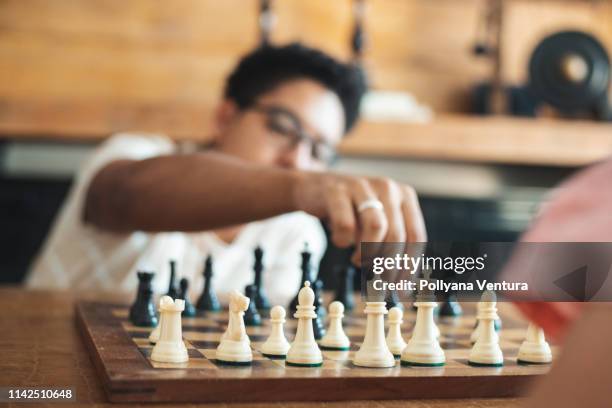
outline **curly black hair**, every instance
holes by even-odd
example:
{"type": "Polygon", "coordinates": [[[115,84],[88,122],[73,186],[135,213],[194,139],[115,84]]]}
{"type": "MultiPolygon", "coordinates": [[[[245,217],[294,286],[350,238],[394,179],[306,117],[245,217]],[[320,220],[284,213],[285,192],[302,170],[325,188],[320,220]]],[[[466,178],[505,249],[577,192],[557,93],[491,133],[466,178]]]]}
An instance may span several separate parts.
{"type": "Polygon", "coordinates": [[[299,78],[307,78],[317,81],[338,95],[343,107],[345,118],[345,132],[349,131],[358,119],[360,101],[367,88],[365,74],[358,65],[343,63],[319,50],[307,47],[299,43],[292,43],[282,46],[264,45],[243,56],[227,80],[224,94],[225,98],[232,100],[237,104],[240,109],[246,109],[254,105],[259,97],[286,81],[299,78]]]}

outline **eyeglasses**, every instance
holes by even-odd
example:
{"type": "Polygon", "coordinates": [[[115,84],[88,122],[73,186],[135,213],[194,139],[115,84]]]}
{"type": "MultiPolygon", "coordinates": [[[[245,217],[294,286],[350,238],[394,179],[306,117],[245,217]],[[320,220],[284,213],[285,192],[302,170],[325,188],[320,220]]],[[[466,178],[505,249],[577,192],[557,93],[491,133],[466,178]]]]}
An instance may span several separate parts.
{"type": "Polygon", "coordinates": [[[337,155],[334,147],[327,143],[316,139],[307,132],[298,116],[289,110],[280,106],[256,105],[250,109],[266,115],[266,127],[273,132],[288,139],[290,143],[289,147],[293,149],[301,143],[305,143],[310,149],[310,154],[313,159],[321,163],[330,164],[335,160],[337,155]]]}

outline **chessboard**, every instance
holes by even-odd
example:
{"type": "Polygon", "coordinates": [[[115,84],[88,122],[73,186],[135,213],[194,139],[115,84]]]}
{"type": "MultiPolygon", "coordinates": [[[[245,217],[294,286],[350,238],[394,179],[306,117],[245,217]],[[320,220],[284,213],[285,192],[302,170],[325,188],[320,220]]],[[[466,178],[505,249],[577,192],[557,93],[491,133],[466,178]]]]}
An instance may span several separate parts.
{"type": "MultiPolygon", "coordinates": [[[[189,362],[181,364],[155,363],[149,357],[153,347],[147,340],[151,329],[133,326],[128,320],[128,306],[124,305],[89,302],[79,302],[76,307],[77,322],[110,402],[197,402],[371,400],[389,399],[505,397],[523,395],[532,379],[549,371],[548,365],[522,365],[516,363],[516,355],[526,332],[527,323],[515,319],[504,312],[504,304],[499,304],[502,323],[499,341],[505,358],[503,367],[475,367],[468,365],[468,356],[471,348],[470,335],[475,325],[475,304],[464,305],[464,314],[459,317],[446,317],[437,319],[441,334],[440,343],[446,354],[447,362],[444,367],[403,367],[397,362],[394,368],[363,368],[352,365],[352,359],[364,336],[366,321],[362,305],[357,304],[355,310],[344,317],[344,328],[352,343],[350,351],[323,351],[324,361],[322,366],[311,368],[286,366],[285,361],[264,357],[259,350],[270,332],[267,318],[260,327],[247,327],[254,355],[253,365],[245,367],[222,365],[215,360],[215,351],[227,323],[227,312],[208,313],[201,317],[183,318],[183,336],[188,350],[189,362]]],[[[409,339],[416,315],[411,307],[406,307],[402,329],[405,340],[409,339]]],[[[285,328],[286,336],[291,342],[297,325],[296,319],[288,319],[285,328]]]]}

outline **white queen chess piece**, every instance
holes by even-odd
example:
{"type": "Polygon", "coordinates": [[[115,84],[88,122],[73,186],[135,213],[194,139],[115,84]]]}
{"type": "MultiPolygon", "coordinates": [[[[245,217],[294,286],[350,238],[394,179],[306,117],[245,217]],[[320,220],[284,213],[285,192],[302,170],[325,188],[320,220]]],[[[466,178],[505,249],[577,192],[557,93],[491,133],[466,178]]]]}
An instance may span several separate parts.
{"type": "Polygon", "coordinates": [[[328,329],[325,335],[319,342],[320,347],[327,350],[350,350],[350,341],[343,329],[342,322],[344,315],[344,305],[338,301],[334,301],[329,306],[328,316],[329,322],[328,329]]]}
{"type": "Polygon", "coordinates": [[[249,298],[235,290],[230,294],[229,315],[229,319],[228,326],[222,337],[219,345],[216,350],[216,360],[221,363],[232,365],[251,365],[253,358],[252,351],[250,345],[250,340],[247,335],[243,317],[244,313],[247,309],[250,301],[249,298]]]}
{"type": "Polygon", "coordinates": [[[313,324],[312,320],[316,317],[314,302],[314,293],[310,286],[310,282],[306,281],[298,294],[298,301],[297,310],[293,317],[298,318],[298,325],[295,337],[287,354],[286,362],[288,365],[306,367],[314,367],[321,366],[323,362],[323,357],[314,337],[313,324]]]}
{"type": "Polygon", "coordinates": [[[160,298],[158,312],[160,312],[160,318],[158,324],[155,328],[151,333],[149,337],[149,342],[153,344],[157,343],[160,337],[163,315],[162,313],[161,315],[161,310],[163,306],[172,302],[172,298],[169,296],[163,296],[160,298]]]}
{"type": "Polygon", "coordinates": [[[158,362],[171,363],[183,363],[188,361],[188,355],[186,347],[182,338],[181,313],[184,309],[184,300],[177,299],[169,302],[160,303],[161,324],[159,341],[158,339],[152,351],[151,360],[158,362]]]}
{"type": "Polygon", "coordinates": [[[521,364],[547,364],[552,362],[552,353],[549,344],[545,339],[544,332],[541,328],[532,323],[530,323],[528,327],[526,337],[519,349],[517,358],[517,362],[521,364]]]}
{"type": "Polygon", "coordinates": [[[495,329],[495,320],[498,319],[495,296],[494,292],[490,291],[486,291],[483,295],[477,317],[479,326],[483,326],[479,330],[478,336],[474,345],[470,353],[468,363],[475,366],[489,366],[498,367],[503,366],[503,354],[499,344],[499,338],[495,329]]]}
{"type": "Polygon", "coordinates": [[[263,355],[269,358],[283,359],[285,358],[290,347],[290,345],[285,336],[283,330],[283,326],[285,322],[286,313],[285,310],[282,306],[276,305],[270,311],[271,333],[267,340],[262,346],[261,351],[263,355]]]}

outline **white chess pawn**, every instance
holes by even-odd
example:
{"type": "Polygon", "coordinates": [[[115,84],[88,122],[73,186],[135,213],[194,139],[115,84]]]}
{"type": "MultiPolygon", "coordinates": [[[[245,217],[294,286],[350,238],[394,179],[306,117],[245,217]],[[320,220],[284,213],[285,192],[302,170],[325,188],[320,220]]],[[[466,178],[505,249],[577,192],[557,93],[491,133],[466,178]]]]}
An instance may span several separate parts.
{"type": "Polygon", "coordinates": [[[154,344],[159,340],[160,336],[161,328],[162,324],[163,314],[161,313],[161,309],[163,305],[168,304],[172,302],[172,298],[169,296],[163,296],[160,298],[158,312],[160,312],[160,316],[158,324],[155,328],[151,333],[149,337],[149,342],[153,344],[154,344]]]}
{"type": "Polygon", "coordinates": [[[277,358],[282,359],[286,358],[287,353],[290,347],[290,345],[285,336],[283,330],[283,326],[285,322],[286,313],[284,307],[277,305],[270,310],[271,334],[262,346],[261,351],[264,356],[271,358],[277,358]]]}
{"type": "Polygon", "coordinates": [[[418,301],[414,304],[417,308],[417,314],[415,326],[412,337],[403,351],[401,355],[401,361],[402,365],[415,366],[443,366],[446,360],[444,352],[440,346],[438,339],[439,335],[439,331],[434,320],[434,310],[438,303],[431,301],[418,301]]]}
{"type": "Polygon", "coordinates": [[[160,336],[152,351],[151,357],[152,361],[168,363],[182,363],[188,361],[188,355],[186,347],[182,338],[181,313],[184,309],[184,300],[180,299],[176,300],[161,304],[160,311],[162,324],[160,330],[160,336]]]}
{"type": "Polygon", "coordinates": [[[494,326],[495,322],[498,318],[495,298],[493,292],[484,292],[483,297],[482,304],[479,309],[477,317],[479,326],[481,326],[477,339],[470,353],[468,364],[476,366],[503,366],[503,354],[499,344],[499,338],[494,326]]]}
{"type": "Polygon", "coordinates": [[[402,336],[401,331],[401,325],[403,322],[403,312],[401,308],[397,307],[394,307],[389,310],[388,319],[388,331],[386,339],[386,342],[392,354],[396,357],[400,357],[403,350],[407,345],[402,336]]]}
{"type": "Polygon", "coordinates": [[[395,366],[395,359],[388,346],[385,339],[384,324],[384,315],[388,313],[386,307],[386,302],[382,301],[374,301],[372,302],[366,302],[365,312],[367,316],[365,336],[360,348],[355,355],[353,362],[356,366],[382,368],[391,367],[395,366]]]}
{"type": "Polygon", "coordinates": [[[329,310],[328,314],[329,324],[327,332],[319,342],[322,349],[335,350],[350,350],[350,341],[343,330],[342,321],[344,314],[344,305],[338,301],[334,301],[329,306],[329,310]]]}
{"type": "Polygon", "coordinates": [[[316,317],[314,302],[314,293],[310,286],[310,282],[306,281],[303,288],[301,288],[298,294],[298,301],[297,310],[293,317],[298,318],[298,325],[295,337],[287,354],[286,363],[293,366],[312,367],[322,366],[323,360],[322,354],[315,340],[313,328],[313,321],[316,317]]]}
{"type": "Polygon", "coordinates": [[[532,323],[530,323],[527,330],[526,338],[521,345],[519,349],[517,360],[518,363],[535,364],[546,364],[552,362],[552,355],[550,347],[545,338],[543,330],[539,327],[532,323]]]}
{"type": "Polygon", "coordinates": [[[249,298],[235,290],[230,294],[229,315],[229,320],[227,329],[221,338],[220,343],[216,350],[216,360],[222,363],[233,365],[250,365],[253,358],[250,346],[250,341],[246,333],[243,316],[249,305],[249,298]]]}

